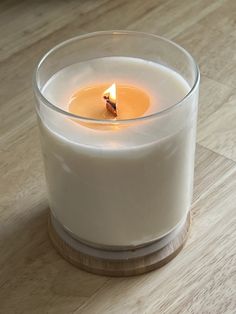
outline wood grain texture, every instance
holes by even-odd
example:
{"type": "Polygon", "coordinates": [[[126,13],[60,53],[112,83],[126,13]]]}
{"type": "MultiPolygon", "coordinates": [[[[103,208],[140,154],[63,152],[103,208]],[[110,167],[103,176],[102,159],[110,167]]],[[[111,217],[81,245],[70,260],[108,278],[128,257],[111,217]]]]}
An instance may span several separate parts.
{"type": "Polygon", "coordinates": [[[236,232],[235,228],[236,220],[236,112],[235,108],[236,94],[235,56],[236,46],[236,2],[232,0],[136,0],[132,1],[90,0],[29,1],[2,0],[0,6],[0,196],[0,314],[37,313],[167,313],[216,314],[235,313],[236,305],[236,232]],[[34,115],[31,81],[33,69],[42,54],[59,42],[73,36],[87,32],[106,29],[130,29],[151,32],[173,39],[191,52],[200,65],[202,77],[199,114],[194,196],[193,205],[193,223],[190,237],[181,253],[170,263],[161,269],[148,274],[133,278],[110,278],[97,276],[78,270],[60,257],[53,248],[48,237],[46,228],[48,207],[35,114],[34,115]]]}
{"type": "MultiPolygon", "coordinates": [[[[102,257],[96,257],[75,249],[71,245],[71,243],[67,243],[54,226],[51,216],[49,216],[48,228],[49,232],[49,236],[54,246],[61,255],[72,264],[79,268],[98,275],[105,275],[113,277],[123,277],[134,276],[146,273],[162,267],[178,255],[186,242],[189,235],[191,218],[191,214],[189,213],[186,220],[176,236],[166,245],[160,249],[156,249],[151,252],[143,254],[138,257],[122,257],[122,259],[102,257]]],[[[136,253],[141,251],[145,248],[136,249],[136,253]]],[[[148,246],[149,248],[155,246],[155,243],[148,246]]],[[[129,253],[135,252],[134,250],[130,250],[129,253]]]]}
{"type": "Polygon", "coordinates": [[[201,144],[223,155],[236,161],[236,90],[225,101],[223,106],[206,118],[199,129],[198,140],[201,144]]]}

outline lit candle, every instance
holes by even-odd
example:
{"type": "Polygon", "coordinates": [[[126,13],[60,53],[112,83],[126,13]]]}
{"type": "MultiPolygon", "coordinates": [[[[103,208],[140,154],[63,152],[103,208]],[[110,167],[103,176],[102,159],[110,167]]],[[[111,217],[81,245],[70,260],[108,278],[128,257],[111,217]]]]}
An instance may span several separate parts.
{"type": "MultiPolygon", "coordinates": [[[[172,55],[160,46],[160,60],[169,60],[163,64],[137,57],[136,37],[134,36],[134,46],[125,41],[123,46],[112,38],[111,45],[120,51],[120,46],[125,50],[125,56],[112,56],[92,58],[93,49],[88,50],[85,41],[81,43],[81,53],[85,60],[75,62],[80,57],[79,46],[72,47],[76,52],[71,54],[74,62],[52,62],[54,55],[49,56],[40,64],[39,75],[38,108],[39,121],[50,207],[53,218],[69,234],[81,242],[91,246],[116,249],[146,245],[171,234],[185,222],[191,205],[193,178],[197,106],[197,90],[193,92],[193,76],[187,66],[178,73],[175,69],[182,61],[178,63],[172,55]],[[134,57],[128,57],[127,49],[133,49],[134,57]],[[172,62],[174,66],[168,66],[168,62],[172,62]]],[[[151,37],[150,46],[142,45],[145,54],[150,55],[150,48],[153,42],[151,37]]],[[[99,54],[103,56],[105,50],[99,46],[99,54]]],[[[65,51],[57,57],[66,55],[65,51]]],[[[89,40],[88,47],[93,47],[89,40]]]]}
{"type": "Polygon", "coordinates": [[[43,92],[46,98],[70,112],[87,118],[108,120],[108,129],[99,123],[79,121],[61,116],[52,112],[47,113],[48,124],[42,125],[42,140],[44,148],[46,171],[51,209],[61,224],[80,240],[97,245],[118,246],[140,245],[145,242],[152,241],[161,237],[169,232],[185,219],[190,206],[191,196],[191,183],[193,172],[193,162],[194,130],[192,125],[181,127],[175,133],[171,131],[175,122],[170,120],[173,125],[167,125],[160,119],[159,123],[162,129],[152,121],[135,121],[123,126],[118,120],[144,117],[168,106],[172,103],[180,100],[189,92],[189,87],[182,77],[172,70],[160,65],[132,58],[114,58],[95,60],[71,66],[63,69],[54,75],[45,86],[43,92]],[[117,82],[117,117],[107,110],[103,97],[106,90],[113,82],[117,82]],[[147,71],[144,87],[135,73],[147,71]],[[92,66],[97,72],[91,72],[88,77],[79,75],[92,66]],[[104,74],[104,64],[112,69],[104,74]],[[129,80],[121,78],[124,71],[129,80]],[[98,76],[101,82],[93,79],[98,76]]]}

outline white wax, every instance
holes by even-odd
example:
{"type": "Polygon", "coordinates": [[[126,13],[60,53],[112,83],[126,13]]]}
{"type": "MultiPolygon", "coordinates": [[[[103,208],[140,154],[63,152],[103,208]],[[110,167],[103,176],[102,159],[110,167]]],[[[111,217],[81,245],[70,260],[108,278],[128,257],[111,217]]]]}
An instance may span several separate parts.
{"type": "MultiPolygon", "coordinates": [[[[189,102],[186,106],[182,106],[164,114],[157,119],[152,119],[145,121],[138,121],[130,125],[112,130],[91,129],[49,109],[45,109],[41,114],[42,121],[41,125],[43,150],[49,195],[50,206],[55,216],[64,227],[79,239],[92,244],[115,246],[123,246],[138,245],[157,239],[167,234],[185,219],[191,203],[195,138],[195,128],[196,114],[193,103],[189,102]]],[[[177,73],[161,65],[139,59],[124,57],[109,57],[76,64],[63,69],[54,75],[44,86],[43,93],[47,99],[61,108],[67,109],[69,100],[73,93],[82,87],[98,83],[119,81],[125,84],[139,86],[150,95],[151,103],[149,114],[163,110],[184,98],[190,88],[184,79],[177,73]]]]}

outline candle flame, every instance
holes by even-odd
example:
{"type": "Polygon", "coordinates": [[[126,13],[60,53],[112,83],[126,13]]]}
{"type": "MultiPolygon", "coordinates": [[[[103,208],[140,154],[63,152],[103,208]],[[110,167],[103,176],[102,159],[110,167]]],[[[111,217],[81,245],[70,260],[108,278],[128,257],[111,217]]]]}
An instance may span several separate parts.
{"type": "Polygon", "coordinates": [[[117,116],[116,98],[116,84],[114,83],[107,89],[106,89],[103,95],[103,99],[104,98],[106,102],[106,106],[107,110],[111,112],[114,116],[117,116]]]}
{"type": "Polygon", "coordinates": [[[107,89],[106,89],[104,93],[104,97],[108,97],[112,102],[116,103],[116,84],[114,83],[107,89]]]}

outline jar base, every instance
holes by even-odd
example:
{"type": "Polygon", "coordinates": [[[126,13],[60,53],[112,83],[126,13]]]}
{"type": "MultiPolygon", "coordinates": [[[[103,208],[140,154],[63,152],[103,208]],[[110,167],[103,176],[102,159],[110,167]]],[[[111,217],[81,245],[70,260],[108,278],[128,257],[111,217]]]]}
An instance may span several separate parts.
{"type": "Polygon", "coordinates": [[[185,222],[180,226],[172,239],[160,249],[160,241],[157,241],[142,247],[128,250],[116,251],[109,251],[91,247],[71,237],[56,220],[52,215],[49,215],[48,228],[50,238],[54,246],[61,255],[68,261],[77,267],[86,271],[96,274],[110,276],[130,276],[142,274],[161,267],[171,261],[182,249],[187,239],[189,232],[191,220],[191,214],[189,213],[186,218],[185,222]]]}

